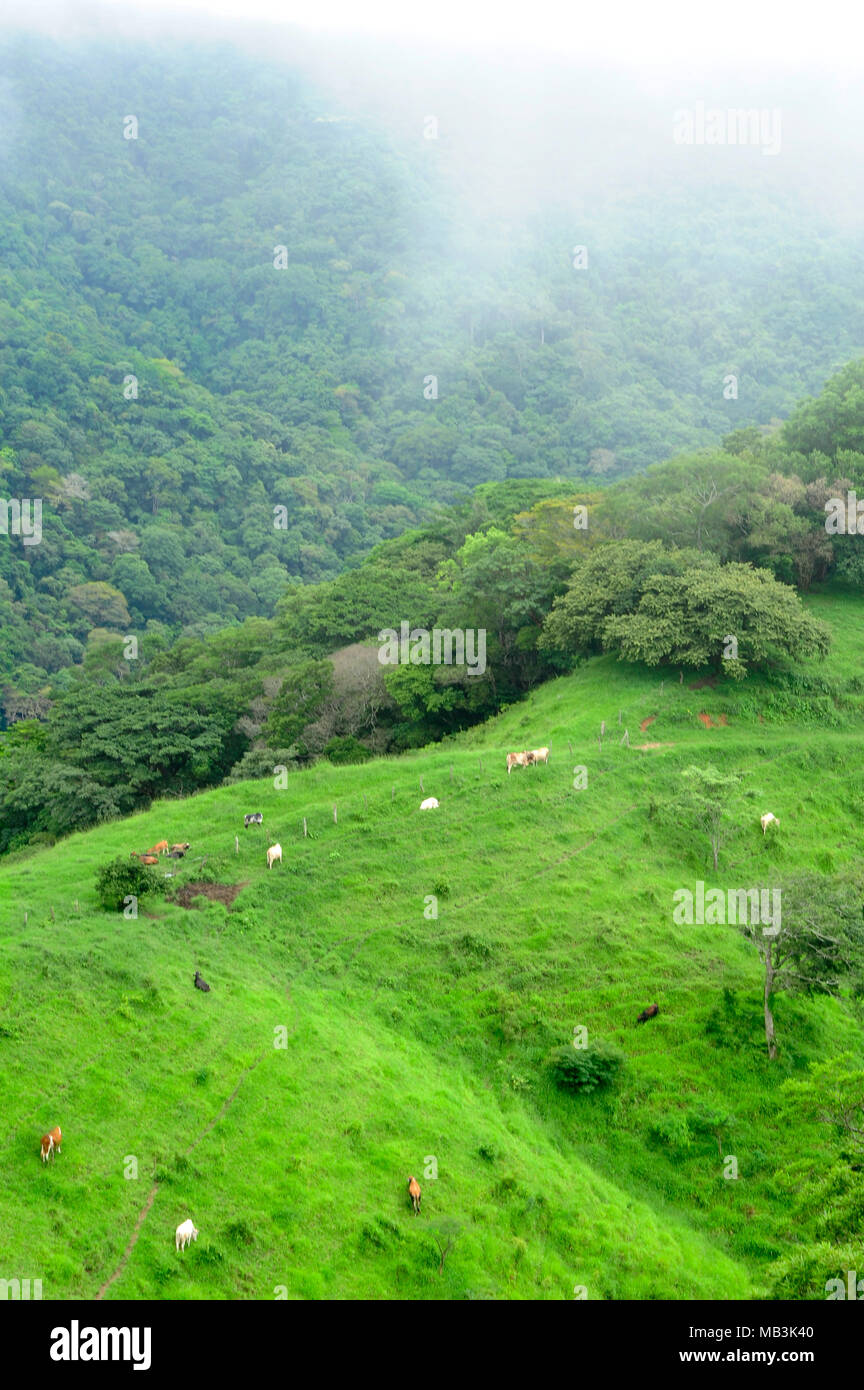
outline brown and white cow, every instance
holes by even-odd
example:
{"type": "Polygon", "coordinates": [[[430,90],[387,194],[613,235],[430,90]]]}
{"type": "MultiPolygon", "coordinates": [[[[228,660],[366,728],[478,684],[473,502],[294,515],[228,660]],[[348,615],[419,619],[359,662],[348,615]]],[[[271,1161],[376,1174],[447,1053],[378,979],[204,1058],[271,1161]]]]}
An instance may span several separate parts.
{"type": "Polygon", "coordinates": [[[167,840],[162,840],[148,850],[147,853],[151,855],[167,854],[169,849],[169,845],[167,840]]]}
{"type": "Polygon", "coordinates": [[[522,767],[530,765],[531,755],[525,751],[520,752],[511,752],[506,755],[507,771],[509,775],[513,766],[518,766],[522,767]]]}
{"type": "Polygon", "coordinates": [[[47,1134],[42,1136],[41,1143],[41,1157],[44,1164],[50,1158],[55,1158],[57,1153],[61,1151],[62,1133],[60,1127],[57,1126],[47,1134]]]}

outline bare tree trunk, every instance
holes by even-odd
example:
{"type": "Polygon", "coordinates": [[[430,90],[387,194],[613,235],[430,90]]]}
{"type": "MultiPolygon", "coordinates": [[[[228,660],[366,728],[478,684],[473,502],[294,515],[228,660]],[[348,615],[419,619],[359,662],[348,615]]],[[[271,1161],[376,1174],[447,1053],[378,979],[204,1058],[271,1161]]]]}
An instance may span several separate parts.
{"type": "Polygon", "coordinates": [[[776,1060],[777,1052],[773,1014],[770,1007],[770,1003],[773,986],[774,976],[773,964],[771,956],[771,947],[769,943],[766,948],[765,957],[764,1013],[766,1041],[768,1049],[769,1060],[776,1060]]]}

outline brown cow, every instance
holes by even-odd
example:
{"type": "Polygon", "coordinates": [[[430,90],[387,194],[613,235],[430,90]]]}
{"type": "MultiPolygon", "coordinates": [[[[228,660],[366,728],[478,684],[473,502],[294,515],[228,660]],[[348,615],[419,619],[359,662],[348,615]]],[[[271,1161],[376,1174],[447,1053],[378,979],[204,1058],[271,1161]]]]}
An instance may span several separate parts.
{"type": "Polygon", "coordinates": [[[62,1133],[60,1127],[58,1125],[47,1134],[41,1137],[41,1157],[44,1164],[48,1159],[56,1157],[56,1153],[61,1152],[62,1133]]]}
{"type": "Polygon", "coordinates": [[[170,854],[180,853],[184,854],[192,845],[188,842],[184,843],[180,843],[171,845],[170,850],[170,854]]]}
{"type": "Polygon", "coordinates": [[[148,850],[147,853],[153,855],[166,854],[168,853],[169,845],[167,840],[162,840],[148,850]]]}
{"type": "Polygon", "coordinates": [[[645,1022],[652,1018],[657,1016],[659,1012],[659,1006],[655,1003],[647,1008],[640,1014],[636,1020],[637,1024],[645,1022]]]}
{"type": "Polygon", "coordinates": [[[414,1176],[409,1176],[408,1187],[408,1191],[412,1201],[413,1209],[414,1214],[419,1214],[421,1202],[421,1189],[414,1176]]]}

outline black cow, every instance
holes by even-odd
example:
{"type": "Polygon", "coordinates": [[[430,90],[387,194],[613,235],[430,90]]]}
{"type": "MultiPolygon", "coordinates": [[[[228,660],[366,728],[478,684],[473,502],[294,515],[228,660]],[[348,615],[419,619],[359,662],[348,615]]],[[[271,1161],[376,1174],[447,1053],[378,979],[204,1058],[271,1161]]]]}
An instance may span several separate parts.
{"type": "Polygon", "coordinates": [[[194,986],[198,989],[204,992],[210,992],[210,987],[208,983],[204,981],[199,971],[196,970],[194,980],[194,986]]]}
{"type": "Polygon", "coordinates": [[[655,1003],[647,1008],[640,1014],[636,1020],[637,1024],[645,1022],[659,1014],[659,1006],[655,1003]]]}
{"type": "Polygon", "coordinates": [[[263,813],[254,813],[250,814],[244,815],[244,828],[248,828],[250,824],[263,824],[263,813]]]}

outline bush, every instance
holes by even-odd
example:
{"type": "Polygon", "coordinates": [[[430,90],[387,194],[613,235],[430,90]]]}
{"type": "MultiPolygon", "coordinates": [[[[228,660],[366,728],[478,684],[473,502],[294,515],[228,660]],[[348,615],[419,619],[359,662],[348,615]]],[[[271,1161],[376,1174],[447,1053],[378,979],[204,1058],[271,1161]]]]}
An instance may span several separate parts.
{"type": "Polygon", "coordinates": [[[560,1047],[554,1050],[550,1057],[549,1063],[555,1083],[562,1089],[574,1092],[587,1093],[612,1083],[624,1065],[625,1055],[616,1045],[600,1039],[582,1050],[569,1045],[560,1047]]]}
{"type": "Polygon", "coordinates": [[[105,911],[122,911],[129,897],[140,899],[149,894],[163,894],[166,882],[148,867],[135,860],[118,857],[99,869],[96,879],[96,892],[100,904],[105,911]]]}
{"type": "Polygon", "coordinates": [[[338,765],[362,763],[369,760],[372,756],[371,752],[354,736],[349,735],[330,739],[323,749],[323,754],[331,763],[338,765]]]}

